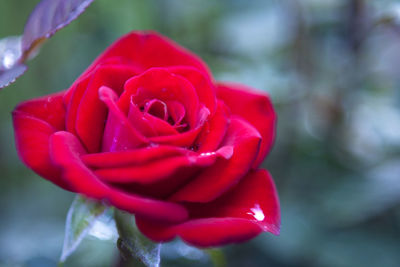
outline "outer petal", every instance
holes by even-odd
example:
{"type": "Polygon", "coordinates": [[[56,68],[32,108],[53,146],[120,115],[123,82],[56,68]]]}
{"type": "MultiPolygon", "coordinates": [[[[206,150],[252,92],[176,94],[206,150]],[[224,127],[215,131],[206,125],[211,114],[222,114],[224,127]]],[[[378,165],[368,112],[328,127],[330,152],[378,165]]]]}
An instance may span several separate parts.
{"type": "Polygon", "coordinates": [[[38,98],[20,103],[14,110],[16,112],[23,112],[29,115],[44,121],[49,124],[57,130],[61,130],[65,129],[65,107],[63,101],[63,96],[65,91],[57,93],[38,98]]]}
{"type": "Polygon", "coordinates": [[[129,61],[136,67],[140,67],[142,72],[152,67],[183,66],[190,66],[194,67],[205,74],[211,77],[210,71],[204,62],[199,57],[172,41],[162,36],[155,32],[147,31],[140,32],[136,31],[128,34],[122,37],[115,42],[94,61],[81,77],[92,70],[98,65],[106,61],[110,58],[117,57],[122,57],[125,61],[129,61]]]}
{"type": "Polygon", "coordinates": [[[63,130],[65,121],[65,111],[62,98],[63,92],[56,94],[47,96],[22,103],[16,107],[13,113],[13,119],[17,151],[22,161],[30,168],[43,177],[49,180],[63,188],[69,190],[69,186],[61,179],[59,170],[51,161],[49,155],[49,136],[57,130],[63,130]]]}
{"type": "Polygon", "coordinates": [[[143,216],[152,220],[168,222],[178,222],[187,219],[187,211],[182,205],[147,198],[134,194],[127,194],[120,190],[111,187],[100,180],[95,176],[93,172],[84,165],[80,158],[86,152],[78,139],[72,133],[61,131],[52,135],[50,139],[50,154],[51,158],[62,170],[62,174],[65,180],[69,182],[74,191],[85,195],[88,197],[109,202],[116,207],[138,215],[143,216]]]}
{"type": "Polygon", "coordinates": [[[170,199],[174,201],[201,202],[208,202],[215,199],[235,185],[249,170],[254,160],[257,155],[261,138],[259,134],[255,128],[239,117],[231,117],[231,122],[229,126],[224,140],[221,146],[232,146],[234,149],[233,155],[229,160],[223,159],[218,160],[214,165],[206,169],[190,182],[174,194],[170,199]]]}
{"type": "Polygon", "coordinates": [[[244,118],[258,130],[262,137],[262,140],[259,153],[253,165],[255,169],[263,160],[272,147],[275,136],[276,119],[276,115],[271,102],[267,95],[245,86],[237,84],[223,83],[217,84],[217,97],[225,102],[230,108],[232,113],[240,116],[244,118]]]}
{"type": "Polygon", "coordinates": [[[263,231],[279,234],[280,224],[280,213],[279,202],[276,189],[272,179],[268,172],[264,170],[258,170],[250,173],[234,188],[213,202],[205,204],[191,204],[187,206],[190,213],[190,220],[179,224],[162,224],[137,217],[136,221],[140,231],[153,240],[159,242],[171,240],[177,236],[181,237],[184,241],[192,245],[203,247],[218,246],[246,240],[252,238],[263,231]]]}

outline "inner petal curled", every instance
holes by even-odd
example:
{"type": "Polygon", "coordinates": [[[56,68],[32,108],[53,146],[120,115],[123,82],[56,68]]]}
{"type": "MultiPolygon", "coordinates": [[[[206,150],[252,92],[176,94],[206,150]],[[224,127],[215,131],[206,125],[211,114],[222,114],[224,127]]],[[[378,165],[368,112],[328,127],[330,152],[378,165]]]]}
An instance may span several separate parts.
{"type": "Polygon", "coordinates": [[[163,101],[156,99],[151,99],[144,104],[144,112],[152,115],[161,119],[165,121],[167,121],[169,115],[168,114],[167,106],[163,101]]]}

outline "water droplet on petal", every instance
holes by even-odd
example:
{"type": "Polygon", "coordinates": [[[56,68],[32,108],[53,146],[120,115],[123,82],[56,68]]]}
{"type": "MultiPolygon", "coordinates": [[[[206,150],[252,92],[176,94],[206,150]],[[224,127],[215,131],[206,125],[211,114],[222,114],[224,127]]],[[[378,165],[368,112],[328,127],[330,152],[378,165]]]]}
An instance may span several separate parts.
{"type": "Polygon", "coordinates": [[[252,216],[258,221],[263,221],[265,217],[265,216],[259,204],[255,204],[255,206],[249,210],[251,210],[251,212],[248,212],[246,213],[252,216]]]}
{"type": "Polygon", "coordinates": [[[200,157],[204,157],[211,156],[217,154],[214,152],[206,152],[202,153],[198,156],[200,157]]]}

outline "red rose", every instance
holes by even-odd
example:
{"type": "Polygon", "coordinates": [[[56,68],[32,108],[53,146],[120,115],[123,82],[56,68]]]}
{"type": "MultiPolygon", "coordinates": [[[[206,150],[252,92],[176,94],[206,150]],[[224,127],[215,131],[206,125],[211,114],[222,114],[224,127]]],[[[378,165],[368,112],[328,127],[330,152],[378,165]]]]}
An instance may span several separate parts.
{"type": "Polygon", "coordinates": [[[121,38],[105,51],[74,83],[68,90],[19,104],[13,112],[13,117],[17,149],[23,162],[41,176],[67,190],[82,194],[90,198],[106,201],[118,208],[135,214],[137,224],[142,233],[156,241],[166,241],[179,236],[188,243],[198,246],[215,246],[250,239],[264,230],[278,235],[280,226],[280,213],[278,197],[271,177],[267,171],[257,169],[271,147],[274,137],[276,116],[270,101],[266,95],[237,84],[215,83],[208,68],[198,57],[162,36],[155,33],[133,32],[121,38]]]}

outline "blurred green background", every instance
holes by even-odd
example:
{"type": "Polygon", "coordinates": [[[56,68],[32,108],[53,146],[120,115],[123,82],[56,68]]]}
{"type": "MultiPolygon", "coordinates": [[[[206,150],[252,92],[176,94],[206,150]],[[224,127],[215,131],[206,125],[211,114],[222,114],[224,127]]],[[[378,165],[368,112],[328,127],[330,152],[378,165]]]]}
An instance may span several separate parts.
{"type": "MultiPolygon", "coordinates": [[[[96,0],[78,20],[59,32],[43,46],[39,55],[29,63],[29,71],[12,85],[0,91],[0,266],[55,266],[60,255],[63,241],[65,216],[74,196],[38,177],[20,162],[15,152],[10,111],[19,101],[66,89],[91,62],[100,53],[119,36],[135,29],[153,29],[173,39],[201,56],[211,68],[217,80],[238,81],[270,93],[278,114],[277,139],[273,150],[264,163],[275,179],[281,200],[282,216],[281,236],[263,234],[250,242],[224,247],[221,253],[217,251],[207,252],[188,247],[178,242],[165,247],[162,253],[162,266],[213,266],[266,266],[289,267],[306,266],[331,267],[400,266],[400,2],[391,0],[364,1],[360,0],[222,0],[218,1],[174,0],[96,0]]],[[[65,266],[112,266],[117,260],[117,250],[112,242],[98,240],[92,237],[86,239],[76,253],[66,262],[65,266]]],[[[23,33],[23,26],[38,0],[0,0],[0,38],[23,33]]]]}

